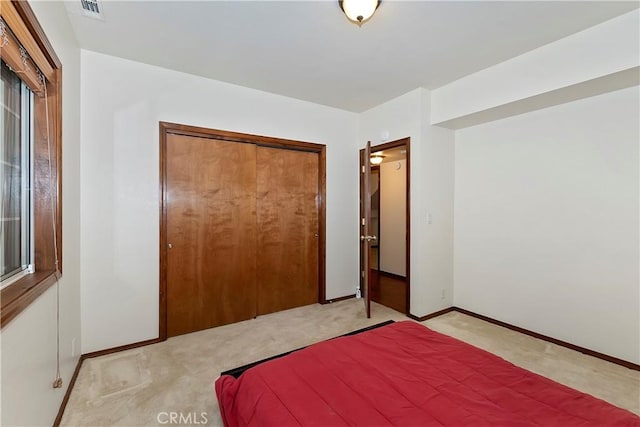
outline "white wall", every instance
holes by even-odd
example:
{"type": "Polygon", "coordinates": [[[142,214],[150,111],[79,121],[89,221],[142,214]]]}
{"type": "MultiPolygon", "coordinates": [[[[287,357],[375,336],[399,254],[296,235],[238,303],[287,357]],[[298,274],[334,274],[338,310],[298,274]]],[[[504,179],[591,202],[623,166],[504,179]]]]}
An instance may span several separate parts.
{"type": "MultiPolygon", "coordinates": [[[[83,353],[156,337],[158,325],[158,121],[167,121],[327,144],[327,297],[332,298],[353,293],[358,282],[357,179],[357,150],[369,139],[374,145],[406,137],[411,137],[411,313],[420,316],[453,305],[453,256],[454,132],[430,125],[443,117],[433,119],[432,109],[441,104],[432,100],[433,92],[417,89],[359,115],[87,51],[82,51],[82,167],[81,171],[82,291],[83,353]]],[[[468,89],[457,87],[454,103],[474,98],[472,105],[488,108],[513,101],[513,95],[529,97],[548,89],[520,79],[515,93],[496,90],[476,94],[477,85],[468,89]]],[[[455,232],[457,244],[473,238],[485,225],[477,221],[455,232]]],[[[461,249],[456,251],[457,282],[468,265],[461,249]]],[[[456,185],[456,191],[463,191],[457,202],[480,197],[465,185],[456,185]]],[[[457,176],[470,179],[466,161],[456,161],[455,167],[465,167],[457,176]]],[[[459,303],[469,301],[462,279],[459,303]]],[[[488,124],[460,131],[459,136],[492,125],[488,124]]],[[[576,74],[571,73],[565,85],[577,83],[576,74]]],[[[455,220],[458,228],[471,215],[463,215],[463,221],[455,220]]],[[[484,313],[504,318],[500,311],[484,313]]],[[[458,150],[467,145],[464,141],[456,144],[458,150]]],[[[498,298],[517,298],[500,293],[498,298]]],[[[531,260],[526,252],[522,259],[531,260]]],[[[535,112],[523,117],[535,117],[535,112]]]]}
{"type": "Polygon", "coordinates": [[[79,357],[80,345],[80,240],[79,219],[80,209],[79,192],[80,164],[79,123],[80,99],[79,89],[80,69],[80,54],[63,5],[56,2],[29,2],[63,65],[63,149],[63,190],[62,194],[63,212],[63,277],[60,283],[60,328],[61,370],[64,386],[60,389],[53,389],[52,385],[56,372],[56,300],[55,287],[51,288],[4,328],[1,333],[2,411],[0,424],[8,426],[36,426],[52,424],[79,357]],[[76,338],[76,356],[71,356],[71,341],[76,338]]]}
{"type": "Polygon", "coordinates": [[[416,243],[423,245],[422,258],[418,260],[420,271],[428,277],[429,286],[422,289],[419,296],[425,305],[420,315],[428,314],[449,307],[453,304],[453,279],[454,205],[454,151],[455,133],[451,130],[431,125],[431,92],[424,90],[422,94],[422,144],[423,156],[415,161],[420,162],[417,166],[423,169],[422,180],[416,183],[412,181],[411,186],[419,185],[423,190],[422,210],[412,217],[421,222],[427,222],[423,235],[419,236],[420,241],[416,243]]]}
{"type": "Polygon", "coordinates": [[[550,336],[636,363],[640,362],[639,209],[639,89],[634,87],[462,130],[456,132],[455,197],[455,305],[550,336]]]}
{"type": "Polygon", "coordinates": [[[524,112],[523,109],[541,108],[545,102],[553,105],[566,98],[578,99],[580,95],[575,92],[584,91],[586,96],[591,96],[594,91],[604,91],[607,87],[616,88],[637,84],[640,61],[640,10],[637,9],[610,20],[462,78],[432,91],[432,110],[431,123],[456,128],[459,122],[473,121],[501,118],[524,112]],[[581,84],[594,80],[596,85],[581,84]]]}
{"type": "Polygon", "coordinates": [[[158,337],[159,237],[159,142],[158,122],[163,121],[327,144],[327,244],[326,251],[327,273],[327,299],[355,293],[358,282],[358,152],[353,144],[356,139],[356,115],[348,112],[87,51],[82,51],[82,119],[81,134],[83,142],[81,182],[82,206],[82,317],[83,353],[158,337]]]}
{"type": "Polygon", "coordinates": [[[380,263],[379,270],[403,276],[406,274],[406,159],[383,162],[380,166],[380,216],[379,229],[380,263]]]}
{"type": "Polygon", "coordinates": [[[453,164],[453,131],[430,126],[430,91],[419,88],[363,113],[358,118],[358,144],[363,147],[368,139],[374,145],[403,138],[410,137],[410,231],[410,287],[411,297],[410,311],[412,315],[421,316],[451,306],[453,289],[453,164]],[[432,220],[430,225],[427,220],[430,213],[432,220]]]}

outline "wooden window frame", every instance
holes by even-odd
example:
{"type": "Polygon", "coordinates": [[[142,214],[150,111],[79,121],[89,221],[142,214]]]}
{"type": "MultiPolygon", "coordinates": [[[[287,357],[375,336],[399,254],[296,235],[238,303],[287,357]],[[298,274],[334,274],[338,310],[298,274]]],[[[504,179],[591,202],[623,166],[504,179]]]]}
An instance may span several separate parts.
{"type": "Polygon", "coordinates": [[[32,232],[34,237],[33,261],[34,273],[27,275],[8,285],[0,291],[0,329],[4,327],[57,281],[62,273],[62,114],[62,65],[45,34],[29,4],[25,1],[3,1],[0,15],[30,56],[46,77],[46,97],[34,96],[33,121],[34,125],[32,166],[34,177],[32,185],[34,225],[32,232]],[[54,221],[58,263],[56,272],[56,256],[53,243],[54,233],[54,221]],[[51,177],[49,173],[49,143],[51,152],[51,177]],[[49,115],[48,126],[46,112],[48,108],[49,115]],[[55,181],[55,190],[50,183],[55,181]]]}

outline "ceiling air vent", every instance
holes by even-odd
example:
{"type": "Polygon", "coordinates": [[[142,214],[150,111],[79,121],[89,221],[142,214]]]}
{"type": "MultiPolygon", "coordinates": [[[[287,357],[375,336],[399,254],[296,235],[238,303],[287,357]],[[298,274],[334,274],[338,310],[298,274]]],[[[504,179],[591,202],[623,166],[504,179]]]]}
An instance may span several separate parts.
{"type": "Polygon", "coordinates": [[[100,3],[96,0],[80,0],[84,15],[93,18],[103,20],[102,12],[100,3]]]}

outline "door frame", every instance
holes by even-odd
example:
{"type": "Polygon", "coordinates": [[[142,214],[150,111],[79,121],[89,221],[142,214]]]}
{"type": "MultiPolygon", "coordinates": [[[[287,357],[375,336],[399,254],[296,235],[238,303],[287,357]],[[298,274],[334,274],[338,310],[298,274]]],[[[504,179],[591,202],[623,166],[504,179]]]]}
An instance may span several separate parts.
{"type": "Polygon", "coordinates": [[[159,235],[159,340],[167,340],[167,230],[167,135],[171,134],[213,139],[223,141],[253,144],[257,146],[276,148],[318,153],[318,198],[317,202],[318,210],[318,303],[326,303],[326,146],[321,144],[234,132],[159,121],[159,138],[160,142],[159,159],[160,226],[159,235]]]}
{"type": "MultiPolygon", "coordinates": [[[[411,177],[410,173],[411,169],[410,144],[411,137],[404,138],[376,145],[371,147],[371,153],[387,150],[403,146],[406,146],[406,243],[406,255],[405,259],[406,271],[406,290],[405,315],[409,315],[410,311],[410,296],[411,292],[410,269],[410,221],[410,187],[411,177]]],[[[363,167],[364,157],[364,149],[360,149],[360,167],[363,167]]],[[[363,189],[362,184],[360,184],[360,194],[362,198],[363,189]]],[[[360,257],[360,262],[362,262],[362,257],[360,257]]],[[[363,267],[361,264],[359,270],[363,267]]]]}

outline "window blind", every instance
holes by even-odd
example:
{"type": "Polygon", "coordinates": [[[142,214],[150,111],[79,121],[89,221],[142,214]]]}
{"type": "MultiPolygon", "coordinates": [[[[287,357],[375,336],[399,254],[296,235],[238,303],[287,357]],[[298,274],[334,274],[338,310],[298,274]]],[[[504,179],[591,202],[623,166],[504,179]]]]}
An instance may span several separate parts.
{"type": "Polygon", "coordinates": [[[44,56],[40,48],[28,31],[24,31],[25,25],[12,3],[3,1],[0,10],[0,57],[36,95],[43,97],[45,80],[50,78],[53,73],[53,69],[44,56]]]}

